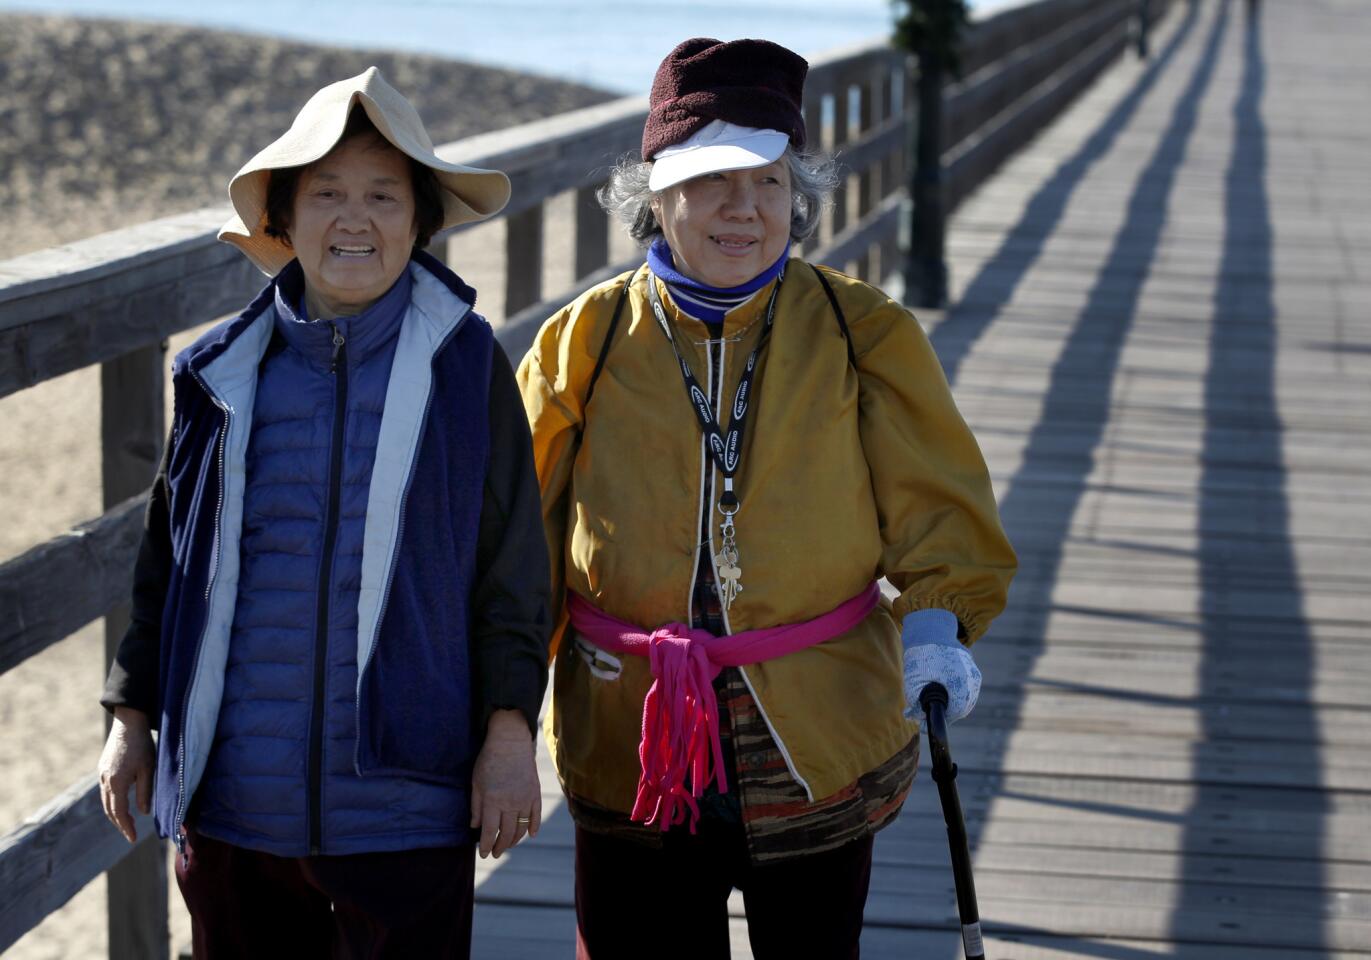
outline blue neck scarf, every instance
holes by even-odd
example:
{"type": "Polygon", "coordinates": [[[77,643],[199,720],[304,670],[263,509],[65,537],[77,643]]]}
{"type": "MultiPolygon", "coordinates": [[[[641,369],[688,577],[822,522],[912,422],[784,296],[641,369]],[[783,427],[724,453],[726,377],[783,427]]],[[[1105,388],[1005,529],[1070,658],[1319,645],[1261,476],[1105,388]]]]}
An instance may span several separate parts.
{"type": "Polygon", "coordinates": [[[672,252],[665,238],[659,236],[647,250],[647,263],[652,273],[666,284],[674,302],[685,314],[708,324],[721,324],[726,314],[749,300],[759,291],[766,287],[782,273],[790,252],[789,241],[778,259],[768,268],[744,284],[729,288],[713,287],[687,277],[676,269],[672,252]]]}

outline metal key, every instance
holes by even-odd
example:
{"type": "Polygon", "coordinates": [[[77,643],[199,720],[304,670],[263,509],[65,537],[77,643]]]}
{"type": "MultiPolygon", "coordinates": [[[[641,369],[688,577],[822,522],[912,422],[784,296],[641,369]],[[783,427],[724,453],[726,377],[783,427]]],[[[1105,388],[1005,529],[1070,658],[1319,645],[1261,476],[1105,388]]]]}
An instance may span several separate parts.
{"type": "Polygon", "coordinates": [[[721,603],[724,611],[728,611],[737,594],[743,589],[740,583],[741,570],[735,563],[719,562],[722,556],[716,557],[717,569],[720,580],[719,586],[721,603]]]}
{"type": "Polygon", "coordinates": [[[719,593],[723,611],[727,613],[737,596],[743,589],[741,583],[740,555],[737,547],[733,517],[735,512],[724,512],[724,519],[721,526],[722,549],[714,557],[716,571],[719,578],[719,593]]]}

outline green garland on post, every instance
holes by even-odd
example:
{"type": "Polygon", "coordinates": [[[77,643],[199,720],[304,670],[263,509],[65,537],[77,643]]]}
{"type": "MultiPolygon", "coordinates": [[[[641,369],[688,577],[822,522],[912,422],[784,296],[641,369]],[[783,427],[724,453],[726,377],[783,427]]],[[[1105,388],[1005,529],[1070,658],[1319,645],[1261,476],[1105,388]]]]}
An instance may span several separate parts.
{"type": "Polygon", "coordinates": [[[969,22],[969,9],[966,0],[892,0],[897,14],[893,42],[896,47],[914,54],[925,60],[946,67],[955,75],[960,73],[960,44],[963,32],[969,22]]]}

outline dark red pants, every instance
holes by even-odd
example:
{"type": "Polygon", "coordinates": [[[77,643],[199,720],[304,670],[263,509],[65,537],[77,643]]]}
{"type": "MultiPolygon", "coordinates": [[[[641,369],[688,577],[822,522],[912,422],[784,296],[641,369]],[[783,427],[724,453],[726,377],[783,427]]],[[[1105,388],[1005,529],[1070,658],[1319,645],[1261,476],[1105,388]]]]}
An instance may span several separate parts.
{"type": "Polygon", "coordinates": [[[577,960],[616,960],[634,958],[710,960],[729,957],[727,899],[734,886],[743,892],[751,947],[756,960],[808,958],[815,960],[854,960],[858,957],[864,907],[869,887],[873,839],[869,836],[833,850],[762,866],[750,865],[741,828],[705,822],[694,837],[683,830],[672,830],[661,850],[576,828],[577,960]]]}
{"type": "Polygon", "coordinates": [[[465,960],[470,956],[475,845],[328,857],[283,858],[245,849],[191,832],[188,836],[185,857],[176,857],[177,880],[191,916],[195,960],[273,960],[386,960],[417,957],[465,960]]]}

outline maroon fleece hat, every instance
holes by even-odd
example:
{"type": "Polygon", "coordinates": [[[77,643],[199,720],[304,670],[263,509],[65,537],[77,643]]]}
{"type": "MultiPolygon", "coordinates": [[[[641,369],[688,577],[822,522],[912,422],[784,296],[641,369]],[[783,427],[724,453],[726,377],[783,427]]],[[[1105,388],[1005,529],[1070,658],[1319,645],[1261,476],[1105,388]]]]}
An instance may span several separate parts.
{"type": "Polygon", "coordinates": [[[804,147],[806,133],[802,110],[803,85],[809,64],[795,53],[771,41],[748,39],[725,42],[709,38],[692,38],[674,48],[658,68],[650,93],[650,109],[643,133],[642,158],[648,162],[662,149],[682,142],[715,119],[741,126],[776,130],[788,134],[794,148],[804,147]]]}

